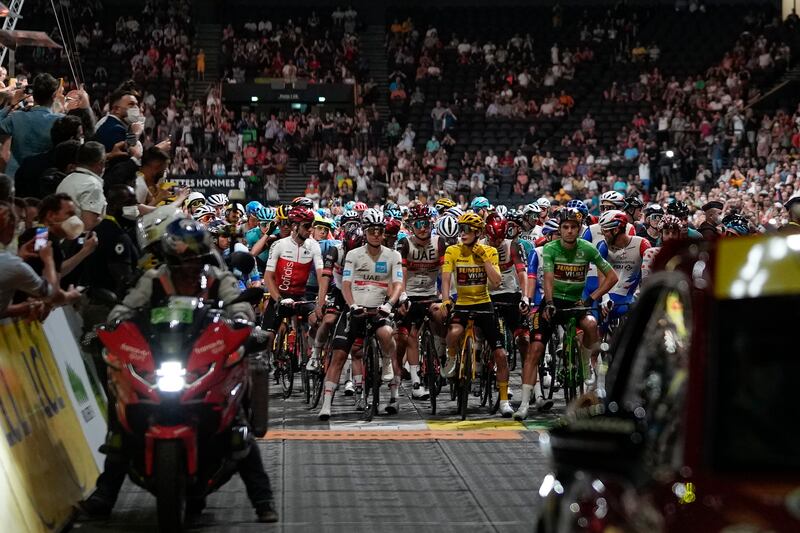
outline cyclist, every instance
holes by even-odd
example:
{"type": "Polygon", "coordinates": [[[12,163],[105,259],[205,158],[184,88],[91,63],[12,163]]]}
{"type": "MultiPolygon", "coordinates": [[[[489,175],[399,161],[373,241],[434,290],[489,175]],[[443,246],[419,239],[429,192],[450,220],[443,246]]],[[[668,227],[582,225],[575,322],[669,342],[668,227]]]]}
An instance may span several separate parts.
{"type": "Polygon", "coordinates": [[[683,222],[683,230],[684,232],[683,237],[687,237],[691,239],[702,239],[702,234],[689,224],[688,219],[690,213],[689,208],[684,202],[677,200],[667,204],[666,213],[675,216],[683,222]]]}
{"type": "Polygon", "coordinates": [[[512,209],[507,212],[506,217],[508,221],[507,225],[506,236],[511,240],[513,244],[521,246],[523,251],[523,258],[526,264],[529,256],[535,249],[534,243],[521,237],[524,226],[524,218],[519,210],[512,209]]]}
{"type": "MultiPolygon", "coordinates": [[[[560,239],[552,241],[544,246],[542,254],[544,304],[533,314],[532,361],[538,361],[544,353],[545,347],[556,325],[569,317],[559,313],[559,309],[575,307],[591,307],[593,302],[602,297],[617,283],[618,279],[610,264],[601,256],[599,251],[590,243],[578,237],[584,216],[576,209],[564,208],[559,213],[559,227],[560,239]],[[604,275],[603,281],[598,288],[583,298],[589,264],[594,264],[604,275]]],[[[599,350],[599,333],[596,320],[589,311],[577,313],[578,325],[583,331],[584,354],[595,355],[599,350]]],[[[525,386],[523,390],[523,401],[517,418],[523,418],[527,413],[528,404],[525,400],[530,398],[533,386],[525,386]]]]}
{"type": "Polygon", "coordinates": [[[659,226],[661,219],[664,215],[664,210],[660,204],[653,203],[646,206],[643,212],[645,221],[643,226],[639,229],[637,231],[636,235],[648,240],[652,246],[656,246],[660,237],[660,233],[659,226]]]}
{"type": "MultiPolygon", "coordinates": [[[[288,220],[291,225],[291,235],[276,241],[271,247],[264,277],[270,296],[264,315],[262,328],[266,331],[268,351],[271,350],[277,327],[282,317],[296,313],[306,317],[314,308],[313,304],[305,305],[298,309],[293,306],[295,299],[302,299],[305,295],[311,269],[316,271],[317,279],[321,278],[323,266],[320,245],[309,236],[314,222],[314,212],[306,207],[300,206],[289,209],[288,220]]],[[[320,300],[316,299],[319,307],[320,300]]]]}
{"type": "Polygon", "coordinates": [[[488,199],[482,196],[477,196],[479,197],[474,198],[470,204],[470,210],[477,214],[484,220],[485,220],[489,213],[491,209],[491,204],[488,199]]]}
{"type": "Polygon", "coordinates": [[[264,233],[258,241],[251,247],[251,253],[256,256],[261,257],[263,253],[269,254],[271,247],[280,239],[288,238],[291,234],[292,228],[292,222],[288,219],[289,206],[285,205],[281,205],[275,211],[275,220],[278,228],[270,233],[264,233]]]}
{"type": "Polygon", "coordinates": [[[397,321],[398,345],[397,353],[398,364],[402,365],[402,358],[404,351],[408,362],[412,386],[412,398],[417,399],[426,399],[430,394],[420,382],[419,371],[419,329],[426,315],[432,316],[434,329],[443,334],[443,326],[446,316],[441,310],[439,305],[429,303],[438,297],[437,282],[446,247],[444,238],[431,235],[433,210],[423,203],[409,209],[409,222],[412,234],[398,242],[398,250],[402,258],[404,285],[403,291],[408,297],[407,309],[401,319],[397,321]]]}
{"type": "Polygon", "coordinates": [[[217,217],[222,218],[224,211],[225,207],[230,203],[227,195],[223,194],[213,194],[208,197],[205,204],[210,206],[216,210],[217,217]]]}
{"type": "Polygon", "coordinates": [[[351,227],[361,227],[361,215],[355,211],[351,210],[347,210],[342,214],[340,223],[342,228],[345,232],[351,227]]]}
{"type": "Polygon", "coordinates": [[[800,233],[800,192],[796,192],[783,204],[788,214],[788,222],[777,231],[782,234],[791,234],[800,233]]]}
{"type": "MultiPolygon", "coordinates": [[[[616,191],[609,191],[600,195],[600,210],[601,214],[607,211],[616,210],[620,210],[624,205],[625,200],[622,194],[616,191]]],[[[601,227],[599,223],[589,225],[583,232],[582,238],[591,243],[596,247],[600,245],[604,239],[601,227]]],[[[597,270],[594,264],[590,264],[583,296],[586,297],[597,289],[600,284],[597,270]]],[[[626,226],[628,235],[635,235],[635,228],[630,223],[626,226]]]]}
{"type": "Polygon", "coordinates": [[[439,218],[436,228],[437,234],[442,237],[448,246],[455,244],[459,235],[458,222],[457,217],[446,215],[439,218]]]}
{"type": "Polygon", "coordinates": [[[184,203],[184,207],[187,212],[191,214],[196,209],[201,206],[206,206],[206,198],[202,193],[194,191],[190,193],[184,203]]]}
{"type": "Polygon", "coordinates": [[[534,242],[541,236],[541,225],[543,222],[543,211],[537,202],[525,206],[522,212],[524,227],[524,231],[521,237],[522,239],[534,242]]]}
{"type": "Polygon", "coordinates": [[[678,218],[673,215],[665,215],[660,219],[658,228],[660,235],[657,246],[653,246],[645,252],[642,267],[642,279],[645,280],[652,271],[654,260],[658,253],[663,242],[680,239],[683,232],[683,224],[678,218]]]}
{"type": "Polygon", "coordinates": [[[363,314],[364,307],[378,308],[378,319],[376,335],[383,351],[383,379],[390,382],[391,399],[383,410],[389,414],[396,414],[399,410],[399,400],[398,391],[400,368],[393,368],[395,345],[391,323],[389,318],[402,293],[403,272],[400,254],[382,245],[384,226],[383,214],[375,209],[367,209],[363,216],[366,233],[366,244],[351,251],[345,257],[342,280],[342,293],[349,308],[349,320],[340,320],[337,326],[333,343],[333,358],[325,376],[323,404],[319,413],[319,420],[328,420],[331,415],[332,398],[348,353],[359,338],[363,339],[366,329],[366,321],[371,319],[363,314]]]}
{"type": "Polygon", "coordinates": [[[396,246],[399,240],[399,236],[401,232],[402,224],[400,220],[395,218],[389,218],[385,217],[385,222],[384,241],[383,245],[391,249],[396,249],[396,246]]]}
{"type": "Polygon", "coordinates": [[[623,210],[627,217],[627,222],[633,225],[636,233],[643,230],[644,226],[641,222],[643,207],[644,209],[644,204],[638,195],[630,195],[624,198],[623,210]]]}
{"type": "Polygon", "coordinates": [[[544,219],[548,219],[551,213],[550,210],[551,210],[552,204],[548,198],[544,197],[540,197],[535,203],[540,207],[542,211],[541,218],[544,219]]]}
{"type": "MultiPolygon", "coordinates": [[[[462,243],[450,246],[446,249],[444,262],[442,268],[442,285],[443,305],[449,309],[452,305],[450,297],[451,277],[454,273],[457,302],[451,311],[449,329],[447,335],[447,360],[443,372],[443,377],[452,378],[455,374],[460,337],[472,311],[487,312],[494,312],[487,285],[496,288],[501,284],[497,249],[478,243],[479,238],[485,227],[485,223],[481,217],[475,213],[465,213],[458,220],[462,243]]],[[[482,314],[475,316],[474,322],[492,348],[496,367],[500,401],[500,412],[503,417],[510,417],[513,412],[508,400],[508,364],[496,317],[482,314]]]]}
{"type": "Polygon", "coordinates": [[[446,210],[456,206],[457,204],[451,199],[447,197],[443,197],[436,200],[434,204],[434,208],[440,213],[444,213],[446,210]]]}
{"type": "Polygon", "coordinates": [[[202,205],[192,210],[192,218],[196,221],[202,225],[206,226],[212,221],[216,219],[216,211],[213,207],[206,205],[202,205]]]}
{"type": "MultiPolygon", "coordinates": [[[[326,303],[326,300],[320,291],[321,282],[313,269],[310,273],[306,290],[305,300],[311,300],[319,296],[315,310],[309,317],[310,330],[308,338],[315,339],[318,322],[323,318],[323,314],[326,303]]],[[[340,242],[330,238],[333,221],[323,217],[316,212],[312,229],[312,238],[318,242],[323,260],[323,273],[324,271],[324,259],[332,247],[336,246],[340,242]]],[[[308,361],[308,369],[312,371],[315,367],[315,361],[313,357],[308,361]]]]}
{"type": "Polygon", "coordinates": [[[727,216],[723,219],[722,223],[725,230],[725,236],[745,236],[752,233],[749,220],[741,214],[736,213],[727,216]]]}

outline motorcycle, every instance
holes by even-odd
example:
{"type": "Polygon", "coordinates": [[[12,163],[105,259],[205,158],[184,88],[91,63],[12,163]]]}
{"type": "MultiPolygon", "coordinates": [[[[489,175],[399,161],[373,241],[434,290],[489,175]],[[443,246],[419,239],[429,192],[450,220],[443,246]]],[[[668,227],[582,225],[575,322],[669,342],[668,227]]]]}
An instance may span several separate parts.
{"type": "MultiPolygon", "coordinates": [[[[266,404],[251,401],[252,379],[247,347],[253,328],[253,323],[228,318],[221,302],[190,297],[170,296],[160,306],[134,312],[133,316],[112,326],[99,326],[97,334],[104,348],[103,358],[108,368],[108,382],[115,399],[115,414],[122,431],[122,452],[129,460],[129,478],[156,497],[158,524],[161,531],[181,531],[185,526],[188,505],[197,504],[202,507],[205,497],[225,484],[236,471],[237,462],[246,456],[251,442],[249,421],[258,418],[262,436],[266,429],[266,404]]],[[[236,301],[259,301],[264,292],[259,289],[248,289],[236,301]]]]}

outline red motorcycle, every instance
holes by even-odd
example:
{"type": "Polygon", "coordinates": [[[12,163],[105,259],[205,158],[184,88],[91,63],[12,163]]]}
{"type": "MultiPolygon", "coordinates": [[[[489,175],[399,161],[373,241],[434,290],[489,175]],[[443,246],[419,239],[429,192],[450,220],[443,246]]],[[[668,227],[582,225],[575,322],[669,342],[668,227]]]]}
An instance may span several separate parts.
{"type": "MultiPolygon", "coordinates": [[[[202,502],[206,496],[226,483],[236,470],[236,463],[250,451],[249,425],[242,419],[242,415],[252,419],[256,406],[263,427],[262,436],[266,428],[266,405],[253,406],[250,399],[252,383],[246,346],[253,329],[251,322],[229,320],[220,302],[196,298],[171,296],[160,306],[136,312],[133,317],[114,326],[101,326],[97,334],[105,348],[103,357],[108,367],[108,382],[115,399],[115,413],[123,432],[123,452],[130,461],[129,472],[130,479],[156,496],[159,528],[163,531],[181,531],[185,524],[187,502],[202,502]]],[[[260,296],[249,294],[249,290],[240,297],[240,301],[259,300],[260,296]]]]}

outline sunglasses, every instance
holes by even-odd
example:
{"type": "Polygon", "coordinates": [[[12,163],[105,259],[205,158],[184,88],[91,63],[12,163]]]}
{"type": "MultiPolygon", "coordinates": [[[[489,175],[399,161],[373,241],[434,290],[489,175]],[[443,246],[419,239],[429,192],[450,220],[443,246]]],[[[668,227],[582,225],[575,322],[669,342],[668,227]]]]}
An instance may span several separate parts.
{"type": "Polygon", "coordinates": [[[189,209],[194,209],[203,205],[206,203],[202,200],[194,200],[188,204],[189,209]]]}
{"type": "Polygon", "coordinates": [[[432,223],[428,220],[415,220],[413,223],[413,227],[416,229],[430,228],[432,223]]]}
{"type": "Polygon", "coordinates": [[[287,219],[283,220],[281,220],[279,224],[281,225],[279,226],[291,226],[292,223],[287,219]]]}
{"type": "Polygon", "coordinates": [[[301,225],[300,223],[300,227],[306,230],[310,230],[313,225],[313,223],[302,223],[301,225]]]}
{"type": "Polygon", "coordinates": [[[366,229],[367,234],[379,235],[384,233],[384,228],[375,226],[376,227],[370,227],[366,229]]]}
{"type": "Polygon", "coordinates": [[[462,233],[476,233],[476,229],[468,225],[463,224],[459,224],[459,231],[462,233]]]}

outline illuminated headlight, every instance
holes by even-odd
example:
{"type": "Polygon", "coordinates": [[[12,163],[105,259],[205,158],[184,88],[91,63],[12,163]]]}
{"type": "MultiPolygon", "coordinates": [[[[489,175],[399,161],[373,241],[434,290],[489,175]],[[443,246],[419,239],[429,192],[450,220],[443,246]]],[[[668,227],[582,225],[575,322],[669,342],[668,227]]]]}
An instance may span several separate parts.
{"type": "Polygon", "coordinates": [[[177,392],[182,390],[185,386],[185,379],[186,371],[182,366],[180,362],[170,361],[161,363],[160,368],[156,370],[157,382],[157,388],[163,392],[177,392]]]}

